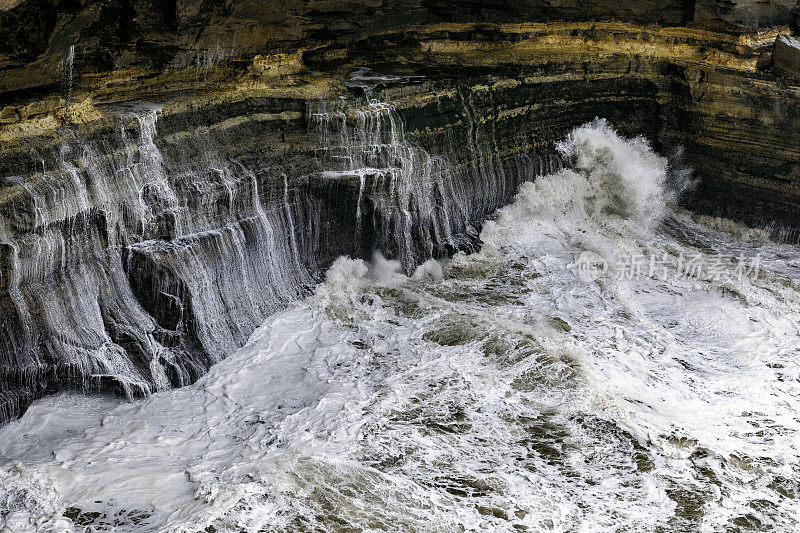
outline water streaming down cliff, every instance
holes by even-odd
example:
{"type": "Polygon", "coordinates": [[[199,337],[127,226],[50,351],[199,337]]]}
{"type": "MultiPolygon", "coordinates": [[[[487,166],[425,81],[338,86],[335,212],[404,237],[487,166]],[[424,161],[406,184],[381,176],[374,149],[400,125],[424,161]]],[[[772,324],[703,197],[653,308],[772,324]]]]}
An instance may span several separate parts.
{"type": "Polygon", "coordinates": [[[14,531],[52,528],[187,531],[394,529],[421,531],[503,530],[792,531],[798,526],[797,486],[800,472],[797,341],[800,330],[798,247],[769,241],[765,233],[724,220],[695,217],[674,207],[672,185],[682,176],[641,139],[623,139],[600,121],[576,130],[560,149],[572,167],[523,185],[515,200],[482,228],[480,252],[457,255],[444,265],[429,260],[407,277],[390,261],[337,260],[313,295],[266,320],[246,345],[194,385],[129,404],[110,398],[63,394],[36,402],[22,419],[0,429],[2,521],[14,531]],[[759,254],[764,257],[761,271],[729,279],[679,267],[679,258],[698,256],[702,261],[759,254]],[[658,272],[618,275],[625,257],[664,258],[658,272]],[[583,282],[580,259],[588,251],[609,264],[606,274],[583,282]]]}
{"type": "Polygon", "coordinates": [[[55,148],[32,146],[33,157],[23,165],[35,170],[4,178],[2,218],[0,228],[3,315],[10,318],[0,338],[0,421],[17,416],[33,398],[61,388],[112,389],[131,397],[193,382],[213,364],[240,347],[263,319],[309,291],[325,268],[341,253],[365,258],[380,250],[409,269],[428,258],[476,248],[478,227],[487,214],[510,199],[520,182],[559,165],[558,157],[517,155],[510,162],[497,160],[468,171],[453,168],[444,156],[433,156],[405,138],[401,117],[387,104],[354,100],[327,110],[323,104],[310,105],[310,137],[316,140],[315,160],[300,169],[257,154],[239,159],[223,157],[224,135],[210,131],[161,139],[158,135],[159,107],[149,104],[119,108],[115,128],[89,139],[67,127],[55,148]]]}
{"type": "Polygon", "coordinates": [[[379,251],[401,263],[407,272],[430,257],[444,257],[459,250],[474,251],[479,247],[478,233],[483,220],[512,197],[521,182],[557,169],[561,163],[556,154],[515,154],[511,162],[505,161],[495,151],[482,158],[485,151],[469,140],[464,144],[472,152],[468,168],[456,168],[446,155],[433,155],[406,139],[402,120],[391,104],[372,100],[367,95],[362,106],[322,102],[318,109],[311,110],[311,124],[317,127],[321,141],[316,156],[324,170],[321,175],[323,182],[344,188],[347,196],[355,199],[356,246],[379,251]]]}
{"type": "MultiPolygon", "coordinates": [[[[314,232],[302,195],[288,187],[280,169],[252,169],[236,162],[213,162],[206,168],[190,168],[170,174],[155,141],[158,110],[151,109],[121,116],[118,137],[86,142],[79,138],[58,147],[55,154],[43,154],[42,172],[19,182],[15,191],[13,217],[3,221],[3,240],[10,251],[9,290],[18,321],[6,327],[2,345],[4,381],[22,389],[22,402],[46,388],[119,386],[128,396],[191,383],[213,363],[240,345],[263,318],[302,294],[312,280],[313,259],[303,256],[298,243],[314,236],[294,231],[314,232]]],[[[12,417],[20,405],[5,404],[4,418],[12,417]]]]}
{"type": "Polygon", "coordinates": [[[459,230],[462,246],[474,247],[475,228],[467,228],[470,219],[466,203],[453,193],[453,176],[443,158],[430,156],[427,152],[406,142],[399,118],[388,104],[371,102],[362,108],[312,113],[312,119],[317,123],[323,143],[317,154],[325,171],[321,174],[324,180],[342,180],[356,190],[356,241],[374,241],[378,248],[386,250],[410,269],[418,259],[432,256],[434,245],[459,249],[454,233],[459,230]]]}

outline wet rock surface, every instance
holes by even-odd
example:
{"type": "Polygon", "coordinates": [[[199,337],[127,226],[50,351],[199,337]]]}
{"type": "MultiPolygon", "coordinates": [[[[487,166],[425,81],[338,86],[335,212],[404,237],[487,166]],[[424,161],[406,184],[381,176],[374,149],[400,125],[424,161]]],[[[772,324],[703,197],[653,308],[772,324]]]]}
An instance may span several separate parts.
{"type": "Polygon", "coordinates": [[[193,382],[215,362],[243,344],[262,319],[308,292],[339,254],[367,258],[377,249],[410,267],[421,259],[475,249],[479,224],[513,196],[519,184],[560,166],[552,146],[575,126],[602,116],[625,135],[642,134],[664,153],[682,146],[683,159],[700,177],[698,189],[684,200],[691,208],[782,229],[787,237],[800,223],[800,90],[791,74],[794,62],[789,31],[793,6],[786,2],[532,2],[464,2],[456,9],[445,1],[261,2],[85,2],[30,0],[0,12],[0,353],[0,421],[19,415],[34,398],[61,389],[112,390],[132,396],[193,382]]]}
{"type": "Polygon", "coordinates": [[[796,77],[800,76],[800,39],[787,35],[782,35],[777,38],[772,56],[775,67],[791,75],[796,77]]]}

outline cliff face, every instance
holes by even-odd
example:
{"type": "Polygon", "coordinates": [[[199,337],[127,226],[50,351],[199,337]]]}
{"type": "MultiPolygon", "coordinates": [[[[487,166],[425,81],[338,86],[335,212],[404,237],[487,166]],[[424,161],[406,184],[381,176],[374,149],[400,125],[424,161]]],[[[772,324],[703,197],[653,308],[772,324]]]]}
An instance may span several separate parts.
{"type": "Polygon", "coordinates": [[[660,149],[684,147],[684,162],[697,170],[701,185],[686,202],[697,209],[791,229],[800,225],[800,87],[787,69],[775,69],[770,58],[777,35],[789,33],[795,4],[789,2],[539,2],[526,0],[454,3],[436,0],[126,2],[27,0],[0,12],[0,409],[0,420],[19,415],[33,398],[64,387],[113,390],[132,395],[189,383],[242,343],[266,316],[307,292],[337,255],[367,257],[377,248],[411,266],[418,260],[475,247],[480,221],[512,197],[519,183],[560,166],[551,146],[573,128],[600,115],[626,134],[644,134],[660,149]]]}
{"type": "Polygon", "coordinates": [[[0,15],[0,93],[54,86],[71,44],[78,47],[77,64],[82,74],[105,72],[115,69],[136,69],[138,75],[151,75],[167,68],[181,68],[234,59],[250,59],[253,55],[318,48],[332,42],[353,42],[378,32],[400,32],[411,26],[448,22],[475,23],[504,23],[566,21],[622,21],[669,26],[689,25],[694,27],[740,33],[792,23],[795,0],[696,1],[682,0],[597,0],[590,2],[575,0],[504,0],[452,2],[441,0],[287,0],[264,2],[256,0],[225,0],[183,1],[128,0],[120,2],[103,0],[30,0],[8,3],[0,15]]]}

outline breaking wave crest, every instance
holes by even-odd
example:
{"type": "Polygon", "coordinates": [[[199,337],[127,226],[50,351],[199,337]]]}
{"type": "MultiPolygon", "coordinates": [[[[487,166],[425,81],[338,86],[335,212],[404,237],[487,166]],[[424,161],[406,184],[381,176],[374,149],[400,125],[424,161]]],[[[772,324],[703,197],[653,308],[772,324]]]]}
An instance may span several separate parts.
{"type": "Polygon", "coordinates": [[[796,247],[754,238],[730,222],[694,217],[673,205],[683,174],[640,139],[624,139],[601,120],[576,129],[559,147],[570,168],[523,185],[514,201],[484,225],[480,252],[456,255],[447,262],[428,261],[407,277],[398,263],[376,256],[371,263],[340,257],[312,296],[269,318],[240,350],[218,364],[196,384],[133,403],[65,394],[36,402],[22,419],[0,429],[0,522],[13,531],[116,529],[120,531],[313,531],[374,530],[438,531],[521,530],[548,531],[708,531],[795,530],[798,526],[800,371],[797,348],[800,329],[799,253],[796,247]],[[683,268],[680,257],[709,262],[759,254],[764,257],[760,270],[734,279],[683,268]],[[583,281],[578,260],[589,251],[608,266],[598,277],[583,281]],[[623,272],[622,259],[658,258],[659,271],[623,272]]]}

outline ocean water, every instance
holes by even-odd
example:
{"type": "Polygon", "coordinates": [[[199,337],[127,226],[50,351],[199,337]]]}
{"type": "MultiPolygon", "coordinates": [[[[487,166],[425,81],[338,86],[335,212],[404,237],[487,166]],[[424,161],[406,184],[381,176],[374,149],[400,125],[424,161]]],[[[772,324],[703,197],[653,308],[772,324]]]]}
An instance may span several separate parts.
{"type": "Polygon", "coordinates": [[[0,428],[0,531],[172,531],[176,532],[303,531],[633,531],[798,531],[800,520],[800,249],[770,240],[765,232],[679,210],[675,198],[688,185],[685,173],[654,153],[643,139],[623,139],[601,120],[576,129],[559,147],[570,168],[523,184],[515,200],[484,225],[480,252],[422,264],[408,277],[398,263],[376,255],[371,263],[340,257],[311,296],[270,317],[240,350],[218,364],[195,385],[157,393],[140,401],[66,393],[37,401],[21,419],[0,428]]]}

